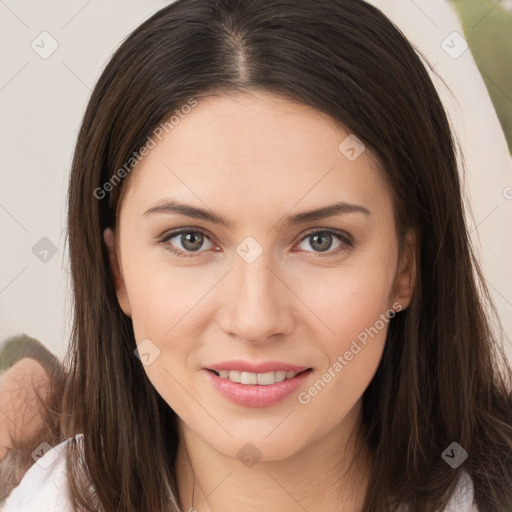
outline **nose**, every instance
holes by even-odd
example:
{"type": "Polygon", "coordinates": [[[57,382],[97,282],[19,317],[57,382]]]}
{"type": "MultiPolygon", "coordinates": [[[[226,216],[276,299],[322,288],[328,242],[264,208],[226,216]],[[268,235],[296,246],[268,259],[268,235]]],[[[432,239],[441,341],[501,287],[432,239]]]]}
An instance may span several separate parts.
{"type": "Polygon", "coordinates": [[[294,295],[275,269],[270,260],[264,253],[254,261],[249,264],[241,258],[236,257],[234,261],[234,267],[227,277],[226,290],[226,298],[219,321],[222,329],[228,334],[250,343],[257,344],[264,344],[276,340],[281,335],[286,335],[291,333],[294,327],[293,302],[294,295]]]}

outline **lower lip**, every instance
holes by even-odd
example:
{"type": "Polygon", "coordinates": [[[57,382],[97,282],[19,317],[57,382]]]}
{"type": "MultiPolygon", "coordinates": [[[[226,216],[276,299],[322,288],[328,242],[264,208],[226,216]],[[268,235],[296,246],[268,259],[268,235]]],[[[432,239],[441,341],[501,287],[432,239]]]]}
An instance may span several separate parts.
{"type": "Polygon", "coordinates": [[[269,385],[247,385],[234,382],[216,375],[213,371],[205,370],[209,377],[214,388],[229,400],[237,404],[252,407],[268,407],[278,403],[299,389],[312,370],[305,371],[290,379],[277,383],[269,385]]]}

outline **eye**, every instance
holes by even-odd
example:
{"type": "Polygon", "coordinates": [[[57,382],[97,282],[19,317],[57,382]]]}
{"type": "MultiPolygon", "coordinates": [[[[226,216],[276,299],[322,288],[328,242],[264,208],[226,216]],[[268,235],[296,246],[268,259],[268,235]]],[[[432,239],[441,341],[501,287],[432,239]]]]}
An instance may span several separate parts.
{"type": "MultiPolygon", "coordinates": [[[[207,234],[200,230],[182,229],[165,234],[159,241],[165,248],[178,257],[187,258],[195,257],[200,253],[205,252],[202,248],[205,242],[209,244],[205,249],[210,249],[214,246],[207,234]]],[[[301,240],[298,245],[299,246],[309,240],[309,245],[314,251],[309,251],[302,246],[303,251],[316,253],[319,256],[325,257],[335,255],[353,247],[353,243],[351,237],[347,234],[332,230],[316,230],[305,235],[301,240]],[[338,242],[334,250],[329,250],[332,246],[333,242],[338,242]]]]}
{"type": "Polygon", "coordinates": [[[340,232],[329,230],[324,230],[320,231],[313,231],[303,237],[299,245],[306,243],[315,250],[309,252],[322,253],[327,253],[318,255],[323,256],[331,256],[353,247],[353,242],[349,236],[340,232]],[[336,250],[330,251],[329,250],[332,246],[332,244],[337,241],[336,250]]]}
{"type": "Polygon", "coordinates": [[[166,235],[159,241],[165,245],[168,250],[179,257],[194,257],[196,252],[205,252],[200,250],[206,240],[210,245],[207,249],[212,247],[213,245],[206,234],[201,231],[195,230],[190,230],[182,229],[184,230],[174,231],[166,235]],[[174,243],[170,243],[175,239],[177,240],[174,243]]]}

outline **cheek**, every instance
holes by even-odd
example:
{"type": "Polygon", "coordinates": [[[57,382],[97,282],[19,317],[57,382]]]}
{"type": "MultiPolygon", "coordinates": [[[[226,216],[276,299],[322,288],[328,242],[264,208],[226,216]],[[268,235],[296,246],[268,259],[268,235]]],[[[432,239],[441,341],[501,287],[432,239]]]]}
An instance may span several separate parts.
{"type": "Polygon", "coordinates": [[[373,326],[377,320],[391,308],[390,296],[394,274],[394,260],[384,257],[379,259],[375,250],[375,257],[371,254],[349,261],[345,264],[323,273],[316,271],[306,278],[298,281],[297,295],[304,298],[304,303],[315,315],[320,320],[319,325],[323,325],[323,339],[328,340],[333,349],[342,348],[366,328],[373,326]]]}
{"type": "Polygon", "coordinates": [[[189,324],[194,315],[194,310],[205,294],[215,283],[211,271],[208,273],[198,267],[182,268],[171,268],[171,264],[160,257],[160,261],[153,261],[149,258],[137,258],[135,254],[125,264],[125,283],[132,312],[132,319],[135,336],[137,341],[144,338],[153,337],[158,340],[171,339],[174,332],[180,331],[189,324]]]}
{"type": "MultiPolygon", "coordinates": [[[[208,313],[204,310],[206,295],[220,279],[209,269],[197,267],[188,267],[172,268],[170,263],[161,258],[155,262],[146,256],[145,260],[133,258],[126,264],[125,282],[132,312],[132,321],[134,334],[137,345],[144,343],[150,353],[155,355],[150,364],[144,364],[144,369],[153,386],[166,402],[179,414],[185,414],[190,406],[190,397],[184,390],[193,388],[193,373],[191,369],[198,363],[194,358],[202,332],[209,319],[208,313]]],[[[199,410],[194,412],[200,415],[203,411],[199,410]]]]}
{"type": "Polygon", "coordinates": [[[323,418],[321,432],[325,433],[339,423],[357,403],[370,383],[379,365],[384,347],[390,319],[395,314],[388,303],[389,289],[389,281],[384,273],[377,279],[378,273],[359,274],[355,271],[341,277],[339,283],[331,283],[311,304],[311,308],[317,310],[326,327],[316,337],[318,345],[324,356],[309,386],[302,390],[298,397],[299,402],[310,417],[323,418]]]}
{"type": "Polygon", "coordinates": [[[337,420],[344,415],[358,400],[370,382],[380,362],[385,343],[389,322],[395,314],[391,308],[390,293],[394,276],[395,263],[392,251],[372,250],[365,254],[361,253],[336,270],[332,270],[323,277],[318,273],[308,287],[310,294],[306,295],[306,283],[301,284],[305,287],[298,293],[308,297],[307,305],[322,322],[314,322],[319,326],[315,337],[319,349],[325,354],[322,363],[317,372],[314,388],[307,389],[301,403],[308,403],[314,399],[319,412],[335,403],[339,405],[337,420]]]}
{"type": "Polygon", "coordinates": [[[197,344],[198,335],[191,331],[197,327],[193,317],[200,308],[200,299],[213,284],[198,278],[198,271],[180,269],[171,271],[169,264],[147,260],[143,261],[135,257],[125,263],[125,282],[132,312],[132,322],[136,344],[140,347],[146,347],[145,351],[150,353],[150,364],[144,364],[144,369],[153,386],[166,402],[176,411],[186,412],[188,395],[182,390],[190,388],[188,369],[189,358],[197,344]]]}

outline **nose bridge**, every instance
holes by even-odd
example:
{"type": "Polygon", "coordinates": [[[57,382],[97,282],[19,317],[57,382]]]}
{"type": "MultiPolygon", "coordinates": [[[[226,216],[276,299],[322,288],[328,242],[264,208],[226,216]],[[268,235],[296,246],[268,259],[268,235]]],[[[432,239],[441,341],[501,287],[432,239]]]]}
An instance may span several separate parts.
{"type": "Polygon", "coordinates": [[[224,319],[224,330],[250,341],[263,341],[273,334],[288,332],[291,327],[292,316],[289,306],[286,287],[275,274],[278,273],[273,265],[271,254],[264,251],[253,260],[236,256],[234,262],[234,268],[230,274],[231,278],[230,299],[226,306],[226,313],[224,319]]]}
{"type": "Polygon", "coordinates": [[[234,276],[241,292],[238,297],[240,302],[248,306],[258,306],[261,311],[262,306],[268,306],[268,310],[275,310],[272,306],[276,298],[276,276],[268,269],[272,267],[269,263],[269,258],[262,255],[258,259],[251,263],[240,260],[236,263],[235,268],[234,276]]]}

